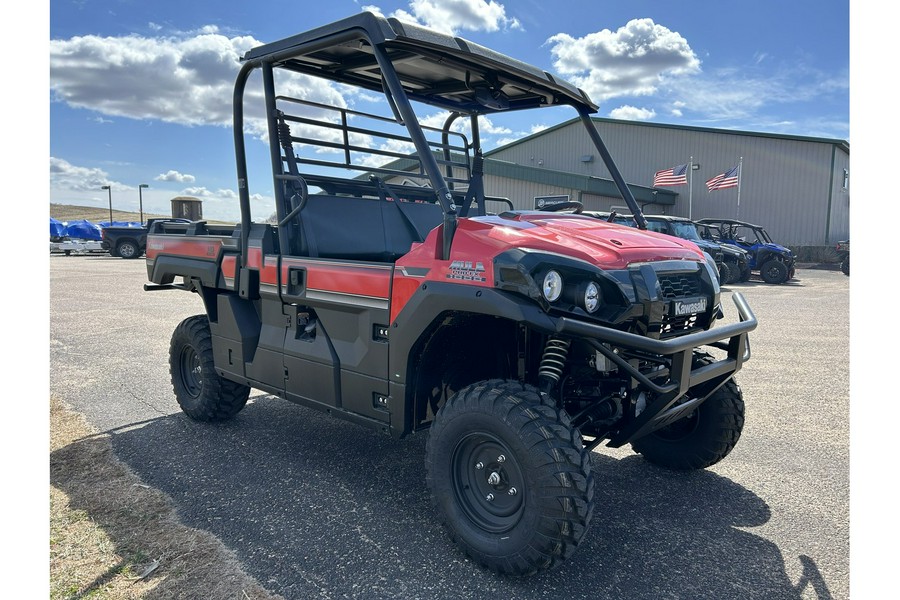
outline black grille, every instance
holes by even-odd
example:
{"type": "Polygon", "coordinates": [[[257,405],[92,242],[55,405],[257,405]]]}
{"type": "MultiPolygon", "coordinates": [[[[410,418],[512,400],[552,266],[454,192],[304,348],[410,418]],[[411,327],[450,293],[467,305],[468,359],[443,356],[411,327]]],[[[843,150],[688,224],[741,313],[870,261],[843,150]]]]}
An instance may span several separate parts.
{"type": "Polygon", "coordinates": [[[701,295],[701,286],[698,274],[668,274],[666,275],[657,275],[661,290],[661,297],[666,300],[676,299],[701,295]]]}
{"type": "Polygon", "coordinates": [[[660,335],[660,339],[664,339],[681,335],[688,333],[699,327],[700,323],[698,315],[691,315],[682,317],[664,316],[661,324],[660,335]]]}

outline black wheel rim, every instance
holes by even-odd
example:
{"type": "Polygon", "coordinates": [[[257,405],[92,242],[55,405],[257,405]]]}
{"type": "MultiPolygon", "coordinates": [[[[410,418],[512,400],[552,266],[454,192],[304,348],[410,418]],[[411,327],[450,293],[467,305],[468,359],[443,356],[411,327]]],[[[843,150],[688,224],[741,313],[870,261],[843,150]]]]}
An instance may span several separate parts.
{"type": "Polygon", "coordinates": [[[202,387],[201,365],[199,356],[191,346],[185,346],[181,352],[179,364],[180,366],[180,376],[186,390],[189,395],[194,398],[199,397],[202,387]]]}
{"type": "Polygon", "coordinates": [[[462,439],[455,448],[451,460],[452,485],[456,502],[471,521],[480,528],[491,533],[501,533],[512,529],[520,519],[525,505],[525,481],[519,464],[512,452],[499,438],[487,433],[471,433],[462,439]]]}

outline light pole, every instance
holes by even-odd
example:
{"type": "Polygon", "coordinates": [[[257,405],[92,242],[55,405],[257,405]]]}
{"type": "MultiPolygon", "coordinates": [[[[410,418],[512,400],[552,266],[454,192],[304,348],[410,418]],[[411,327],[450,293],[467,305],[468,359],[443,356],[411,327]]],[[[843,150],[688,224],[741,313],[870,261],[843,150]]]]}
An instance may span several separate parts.
{"type": "Polygon", "coordinates": [[[109,199],[109,207],[110,221],[110,225],[112,225],[113,219],[113,213],[111,195],[111,186],[109,185],[105,185],[100,188],[108,191],[109,199]]]}
{"type": "Polygon", "coordinates": [[[143,217],[142,204],[142,189],[150,187],[149,185],[143,183],[138,185],[139,191],[139,200],[140,220],[142,225],[144,221],[143,217]]]}

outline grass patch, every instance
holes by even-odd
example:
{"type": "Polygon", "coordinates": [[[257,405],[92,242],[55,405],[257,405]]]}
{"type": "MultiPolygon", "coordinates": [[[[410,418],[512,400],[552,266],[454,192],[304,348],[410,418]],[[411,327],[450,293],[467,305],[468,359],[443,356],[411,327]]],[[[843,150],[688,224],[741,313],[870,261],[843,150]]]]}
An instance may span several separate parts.
{"type": "Polygon", "coordinates": [[[273,600],[282,598],[267,591],[245,572],[234,554],[208,532],[189,528],[179,522],[171,500],[161,492],[147,486],[114,455],[107,435],[94,432],[81,416],[67,409],[59,399],[50,397],[50,600],[77,599],[224,598],[273,600]]]}

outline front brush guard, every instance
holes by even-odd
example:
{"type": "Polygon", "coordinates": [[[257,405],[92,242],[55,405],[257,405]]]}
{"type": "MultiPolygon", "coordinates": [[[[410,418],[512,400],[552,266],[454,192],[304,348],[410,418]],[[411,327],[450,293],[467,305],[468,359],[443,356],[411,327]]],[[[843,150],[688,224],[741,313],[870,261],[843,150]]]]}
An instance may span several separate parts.
{"type": "Polygon", "coordinates": [[[612,435],[607,446],[618,447],[644,436],[685,416],[696,408],[740,369],[744,361],[750,358],[748,333],[757,327],[757,320],[743,296],[736,292],[731,295],[740,316],[740,322],[667,340],[658,340],[565,317],[557,319],[556,330],[560,334],[581,338],[638,382],[640,388],[653,393],[654,399],[638,416],[612,435]],[[613,351],[611,345],[634,351],[669,357],[671,361],[668,383],[660,384],[654,382],[636,367],[613,351]],[[701,346],[710,346],[726,350],[727,357],[712,363],[692,369],[694,349],[701,346]],[[676,405],[687,393],[704,383],[703,394],[676,405]]]}

